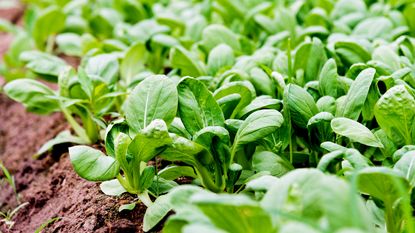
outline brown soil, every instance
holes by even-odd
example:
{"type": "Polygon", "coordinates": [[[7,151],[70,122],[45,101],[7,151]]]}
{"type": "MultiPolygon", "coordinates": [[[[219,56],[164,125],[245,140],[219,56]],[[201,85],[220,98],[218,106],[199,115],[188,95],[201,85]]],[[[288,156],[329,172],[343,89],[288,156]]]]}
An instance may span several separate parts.
{"type": "MultiPolygon", "coordinates": [[[[0,158],[14,175],[21,203],[28,202],[27,206],[20,210],[13,220],[15,224],[11,231],[7,231],[5,224],[0,226],[0,232],[33,232],[41,225],[48,220],[60,216],[61,220],[50,225],[45,232],[141,232],[142,220],[145,208],[141,205],[131,212],[118,213],[118,207],[122,204],[129,203],[134,198],[129,195],[125,195],[120,198],[114,198],[104,195],[99,189],[98,184],[86,181],[78,177],[73,171],[67,155],[65,146],[56,149],[39,160],[32,160],[31,157],[42,144],[67,127],[60,113],[49,116],[37,116],[26,112],[21,105],[10,100],[5,95],[0,95],[0,119],[8,119],[0,124],[0,158]]],[[[10,187],[2,187],[0,194],[0,207],[6,210],[17,206],[15,195],[10,187]]]]}

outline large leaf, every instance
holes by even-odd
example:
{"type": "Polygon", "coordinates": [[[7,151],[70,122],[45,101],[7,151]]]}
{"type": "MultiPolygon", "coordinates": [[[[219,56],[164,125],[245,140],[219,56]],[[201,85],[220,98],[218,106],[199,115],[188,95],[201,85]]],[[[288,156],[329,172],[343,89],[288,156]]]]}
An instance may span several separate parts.
{"type": "Polygon", "coordinates": [[[19,79],[8,83],[4,88],[4,92],[11,98],[16,101],[20,102],[26,107],[28,111],[40,114],[48,114],[55,111],[59,111],[59,103],[56,99],[52,98],[55,94],[50,88],[43,84],[37,81],[30,79],[19,79]]]}
{"type": "Polygon", "coordinates": [[[138,165],[140,161],[147,162],[159,153],[161,148],[162,150],[164,146],[169,145],[172,141],[168,133],[166,124],[161,120],[154,120],[145,128],[138,133],[135,137],[130,144],[128,148],[128,156],[132,156],[133,165],[136,160],[138,165]]]}
{"type": "Polygon", "coordinates": [[[33,28],[32,34],[35,41],[37,47],[42,50],[45,48],[45,44],[48,37],[55,33],[57,33],[63,29],[64,29],[66,16],[62,10],[56,6],[51,6],[43,11],[38,17],[35,22],[33,28]]]}
{"type": "Polygon", "coordinates": [[[87,75],[96,75],[102,78],[107,84],[111,84],[115,83],[118,76],[119,68],[119,63],[116,56],[111,54],[99,54],[101,55],[94,56],[87,60],[85,67],[85,71],[87,75]]]}
{"type": "Polygon", "coordinates": [[[375,106],[374,113],[377,121],[379,125],[385,132],[392,141],[401,146],[406,144],[408,145],[414,143],[413,136],[413,131],[415,112],[415,99],[410,93],[404,85],[397,85],[388,90],[378,101],[375,106]]]}
{"type": "Polygon", "coordinates": [[[99,150],[86,146],[75,146],[69,148],[70,159],[76,173],[83,178],[90,181],[104,181],[112,179],[119,173],[119,164],[113,157],[107,156],[99,150]]]}
{"type": "Polygon", "coordinates": [[[193,135],[200,130],[208,126],[224,126],[224,117],[221,109],[211,93],[203,83],[195,79],[189,77],[183,79],[177,86],[179,98],[179,105],[178,112],[183,123],[187,131],[193,135]]]}
{"type": "Polygon", "coordinates": [[[125,113],[128,124],[134,131],[138,131],[146,127],[151,122],[156,119],[163,119],[168,126],[172,122],[176,114],[178,102],[178,96],[176,88],[173,82],[169,80],[166,76],[160,75],[154,75],[147,78],[134,88],[127,99],[125,105],[125,113]]]}
{"type": "Polygon", "coordinates": [[[414,151],[410,151],[406,153],[395,163],[395,164],[393,168],[396,170],[400,171],[409,182],[412,188],[415,187],[415,155],[414,151]]]}
{"type": "Polygon", "coordinates": [[[260,232],[267,233],[276,232],[272,224],[269,214],[262,209],[257,202],[255,202],[245,196],[241,195],[236,196],[227,194],[222,194],[218,195],[214,194],[205,194],[200,193],[193,195],[191,200],[196,206],[202,210],[205,215],[209,218],[216,227],[230,233],[243,233],[250,232],[248,233],[260,232]]]}
{"type": "Polygon", "coordinates": [[[371,221],[370,216],[365,207],[362,200],[345,180],[334,176],[324,174],[316,169],[295,169],[282,177],[275,182],[262,199],[261,204],[268,212],[272,213],[274,221],[283,225],[288,220],[292,220],[291,216],[295,216],[305,222],[318,222],[321,218],[325,219],[324,229],[331,232],[348,227],[361,229],[367,232],[373,232],[372,226],[366,222],[371,221]]]}
{"type": "Polygon", "coordinates": [[[229,46],[234,50],[240,52],[241,48],[237,35],[235,34],[230,30],[222,25],[216,24],[214,24],[207,27],[203,30],[203,36],[202,45],[205,47],[206,51],[210,51],[215,47],[220,44],[225,44],[229,46]]]}

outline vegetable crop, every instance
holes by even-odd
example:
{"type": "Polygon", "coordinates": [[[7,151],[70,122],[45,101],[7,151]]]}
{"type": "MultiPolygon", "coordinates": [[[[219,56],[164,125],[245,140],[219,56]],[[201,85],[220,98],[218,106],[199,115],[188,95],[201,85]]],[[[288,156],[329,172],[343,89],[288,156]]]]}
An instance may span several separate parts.
{"type": "MultiPolygon", "coordinates": [[[[286,0],[276,1],[200,0],[140,1],[126,0],[86,1],[49,1],[29,2],[24,29],[3,23],[0,28],[15,34],[15,40],[6,56],[2,72],[8,81],[3,90],[9,97],[24,104],[28,111],[43,114],[61,111],[73,129],[61,133],[42,147],[37,154],[42,154],[57,144],[67,142],[79,144],[69,148],[70,158],[75,171],[84,179],[100,183],[101,190],[108,195],[118,196],[127,192],[138,197],[147,207],[143,225],[144,231],[149,231],[159,224],[163,224],[164,232],[311,232],[337,233],[362,232],[414,233],[415,229],[413,210],[415,206],[415,48],[415,3],[408,0],[373,1],[369,0],[286,0]],[[73,69],[61,58],[62,54],[80,58],[79,67],[73,69]],[[48,87],[44,81],[57,82],[58,91],[48,87]],[[181,177],[187,177],[191,184],[183,184],[181,177]],[[53,27],[44,26],[52,21],[56,22],[53,27]],[[102,143],[104,148],[89,145],[102,143]]],[[[133,203],[120,209],[132,209],[133,203]]]]}

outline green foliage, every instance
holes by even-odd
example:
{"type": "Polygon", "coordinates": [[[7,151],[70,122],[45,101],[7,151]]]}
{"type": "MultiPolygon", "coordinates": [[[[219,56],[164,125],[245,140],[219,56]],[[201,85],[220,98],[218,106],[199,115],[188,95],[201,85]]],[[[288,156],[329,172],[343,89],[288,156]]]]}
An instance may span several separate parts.
{"type": "MultiPolygon", "coordinates": [[[[12,33],[15,39],[4,57],[0,72],[6,79],[5,94],[24,105],[28,111],[40,114],[62,112],[73,130],[61,133],[41,147],[37,156],[62,143],[95,144],[102,142],[106,147],[74,146],[69,149],[71,161],[76,172],[85,179],[101,183],[101,189],[106,195],[117,196],[127,192],[134,195],[148,207],[142,227],[147,232],[164,220],[163,232],[335,232],[368,232],[411,233],[415,231],[413,218],[415,175],[414,169],[415,113],[415,7],[413,1],[329,0],[302,1],[218,0],[194,1],[177,0],[155,1],[108,0],[104,1],[76,1],[48,0],[28,2],[23,29],[1,21],[0,30],[12,33]],[[76,57],[80,62],[76,69],[71,69],[61,54],[76,57]],[[184,176],[191,181],[192,185],[179,185],[184,176]],[[57,88],[52,88],[44,82],[57,82],[57,88]]],[[[120,211],[132,210],[136,205],[136,201],[119,207],[120,211]]]]}

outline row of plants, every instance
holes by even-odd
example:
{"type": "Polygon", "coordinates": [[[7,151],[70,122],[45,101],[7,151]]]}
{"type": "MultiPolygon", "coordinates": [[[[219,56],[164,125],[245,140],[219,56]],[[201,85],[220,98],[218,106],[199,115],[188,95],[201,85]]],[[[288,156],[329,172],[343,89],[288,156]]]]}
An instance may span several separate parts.
{"type": "Polygon", "coordinates": [[[43,114],[62,112],[72,131],[64,131],[40,148],[36,157],[63,143],[80,144],[69,148],[70,159],[76,172],[84,179],[101,183],[101,190],[108,195],[118,196],[127,192],[137,196],[137,201],[120,207],[120,211],[132,210],[139,201],[147,206],[143,224],[144,231],[150,231],[173,211],[164,223],[163,232],[386,232],[415,232],[413,213],[415,177],[415,39],[415,4],[411,1],[316,0],[292,1],[182,0],[160,1],[109,0],[97,1],[38,0],[29,1],[24,18],[24,29],[2,21],[0,29],[14,34],[15,39],[5,57],[1,72],[8,82],[2,90],[11,98],[25,105],[28,111],[43,114]],[[61,55],[80,57],[78,68],[71,68],[61,55]],[[57,83],[57,91],[47,86],[44,80],[57,83]],[[191,180],[191,184],[183,184],[183,176],[191,180]],[[94,144],[102,144],[104,148],[99,150],[94,144]]]}

